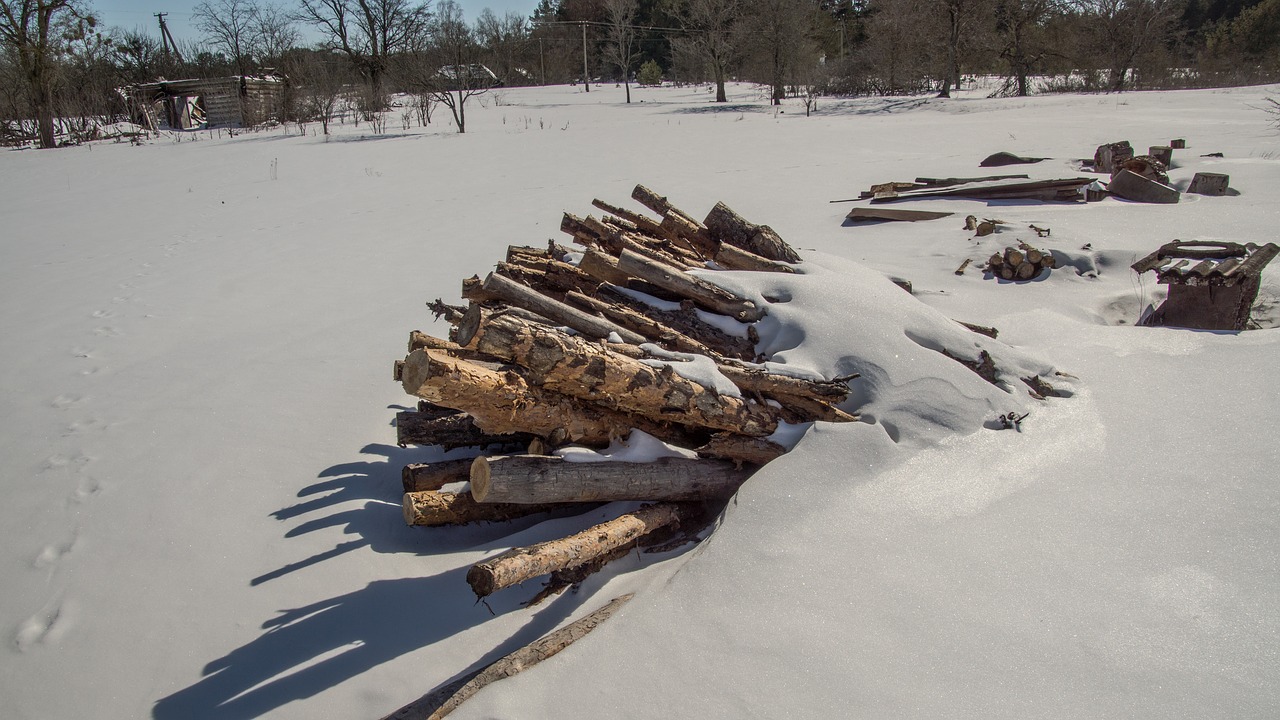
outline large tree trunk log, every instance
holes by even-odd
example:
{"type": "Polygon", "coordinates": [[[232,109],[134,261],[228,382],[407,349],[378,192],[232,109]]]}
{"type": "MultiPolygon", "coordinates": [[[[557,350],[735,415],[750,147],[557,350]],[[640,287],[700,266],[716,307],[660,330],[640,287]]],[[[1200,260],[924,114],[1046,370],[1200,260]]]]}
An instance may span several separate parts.
{"type": "Polygon", "coordinates": [[[477,351],[523,366],[526,381],[552,391],[660,421],[670,419],[683,424],[726,430],[745,435],[766,436],[775,431],[779,417],[771,405],[749,402],[737,397],[725,396],[681,376],[668,366],[655,367],[611,351],[607,347],[555,330],[501,315],[490,316],[472,341],[477,351]]]}
{"type": "Polygon", "coordinates": [[[431,463],[415,463],[404,466],[402,470],[402,481],[404,493],[439,490],[447,484],[458,482],[467,482],[470,478],[470,467],[473,461],[469,459],[439,461],[431,463]]]}
{"type": "Polygon", "coordinates": [[[649,463],[602,462],[594,463],[569,462],[559,457],[524,455],[475,458],[470,470],[471,492],[477,502],[528,504],[639,500],[656,501],[697,501],[730,497],[751,473],[728,461],[665,458],[649,463]]]}
{"type": "Polygon", "coordinates": [[[478,447],[526,445],[533,439],[533,435],[522,432],[488,433],[481,430],[470,415],[460,412],[443,417],[438,414],[406,411],[396,414],[397,442],[402,447],[409,445],[437,445],[446,450],[462,447],[478,447]]]}
{"type": "Polygon", "coordinates": [[[496,661],[478,672],[449,684],[386,716],[381,720],[441,720],[487,685],[516,674],[556,654],[595,629],[633,597],[629,594],[616,598],[598,610],[496,661]]]}
{"type": "Polygon", "coordinates": [[[480,429],[492,435],[526,433],[546,439],[553,446],[574,442],[595,445],[607,444],[611,439],[626,437],[633,428],[686,447],[698,437],[681,426],[608,409],[595,404],[531,386],[516,372],[496,371],[466,360],[451,357],[433,350],[417,350],[405,359],[403,382],[405,391],[436,404],[466,410],[480,429]]]}
{"type": "Polygon", "coordinates": [[[737,296],[730,292],[702,279],[656,262],[635,253],[624,251],[619,258],[619,269],[688,299],[703,308],[745,322],[757,321],[765,315],[764,310],[751,301],[737,296]]]}
{"type": "Polygon", "coordinates": [[[630,543],[660,528],[679,524],[681,514],[680,506],[673,503],[660,503],[647,506],[571,536],[526,547],[515,548],[498,556],[474,565],[467,574],[467,580],[477,597],[485,597],[497,591],[551,572],[575,567],[586,563],[599,556],[630,543]]]}
{"type": "Polygon", "coordinates": [[[509,520],[555,509],[554,505],[530,504],[479,503],[468,493],[428,491],[406,492],[402,499],[402,511],[405,522],[411,526],[432,527],[450,525],[462,525],[477,522],[495,522],[509,520]]]}
{"type": "Polygon", "coordinates": [[[729,244],[771,260],[789,263],[799,263],[802,258],[777,233],[767,226],[751,224],[723,203],[718,203],[703,221],[712,239],[729,244]]]}
{"type": "Polygon", "coordinates": [[[541,294],[534,290],[502,276],[491,273],[484,281],[483,288],[486,292],[496,295],[511,304],[550,319],[591,337],[604,339],[615,333],[625,342],[637,343],[644,342],[643,337],[610,321],[591,315],[541,294]]]}

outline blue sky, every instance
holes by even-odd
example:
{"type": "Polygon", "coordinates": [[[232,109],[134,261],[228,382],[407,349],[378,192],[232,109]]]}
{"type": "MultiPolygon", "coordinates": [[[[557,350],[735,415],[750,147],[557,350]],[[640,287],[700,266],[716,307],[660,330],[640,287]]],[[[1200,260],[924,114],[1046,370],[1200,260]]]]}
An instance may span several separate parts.
{"type": "MultiPolygon", "coordinates": [[[[199,40],[200,34],[192,25],[191,10],[201,0],[87,0],[87,4],[94,10],[104,28],[118,26],[128,29],[141,28],[149,34],[159,37],[158,25],[154,14],[160,12],[168,13],[166,20],[170,30],[177,40],[199,40]]],[[[501,15],[510,10],[528,16],[538,4],[536,0],[458,0],[467,19],[472,20],[486,7],[501,15]]],[[[274,0],[278,4],[290,8],[297,4],[292,0],[274,0]]]]}

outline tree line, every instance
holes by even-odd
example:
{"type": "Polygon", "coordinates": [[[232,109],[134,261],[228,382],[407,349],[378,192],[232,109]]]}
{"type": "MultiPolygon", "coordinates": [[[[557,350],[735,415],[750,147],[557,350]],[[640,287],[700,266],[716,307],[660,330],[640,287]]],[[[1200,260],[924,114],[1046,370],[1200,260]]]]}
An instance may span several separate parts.
{"type": "Polygon", "coordinates": [[[1053,90],[1109,91],[1246,84],[1280,79],[1280,0],[541,0],[530,17],[484,11],[469,21],[453,0],[282,0],[203,0],[193,12],[200,40],[170,45],[163,36],[139,29],[100,28],[88,0],[0,0],[0,140],[35,137],[39,145],[52,148],[58,134],[90,133],[100,122],[125,117],[122,86],[155,80],[274,73],[289,78],[285,119],[328,121],[339,102],[354,103],[368,114],[382,111],[391,92],[412,93],[420,122],[429,122],[433,107],[447,107],[459,131],[465,131],[466,99],[497,85],[623,83],[628,91],[638,72],[680,83],[711,83],[717,102],[726,102],[725,84],[733,79],[760,84],[776,104],[789,95],[937,93],[945,97],[974,74],[1005,77],[1001,94],[1020,95],[1053,90]]]}

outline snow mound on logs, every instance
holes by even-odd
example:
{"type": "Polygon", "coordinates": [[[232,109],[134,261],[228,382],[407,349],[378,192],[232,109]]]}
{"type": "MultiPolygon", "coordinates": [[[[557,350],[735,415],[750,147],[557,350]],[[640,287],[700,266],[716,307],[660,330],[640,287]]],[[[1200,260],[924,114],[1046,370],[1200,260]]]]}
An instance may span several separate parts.
{"type": "Polygon", "coordinates": [[[1001,427],[998,418],[1008,414],[1025,415],[1041,402],[1027,381],[1038,380],[1067,396],[1069,377],[1058,374],[1051,364],[972,330],[928,306],[881,275],[851,260],[808,252],[797,274],[733,272],[702,273],[705,278],[768,306],[768,315],[756,324],[761,339],[756,349],[769,359],[769,370],[807,376],[841,377],[856,373],[850,399],[840,407],[884,428],[894,442],[929,443],[953,434],[1001,427]],[[982,364],[989,356],[993,383],[969,366],[982,364]]]}

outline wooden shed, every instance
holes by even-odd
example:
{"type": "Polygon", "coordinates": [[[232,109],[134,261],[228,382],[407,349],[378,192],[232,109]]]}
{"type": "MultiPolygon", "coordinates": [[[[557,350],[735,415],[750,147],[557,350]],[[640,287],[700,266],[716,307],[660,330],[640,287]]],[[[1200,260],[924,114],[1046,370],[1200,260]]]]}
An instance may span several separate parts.
{"type": "Polygon", "coordinates": [[[208,127],[246,127],[279,118],[285,83],[283,79],[275,76],[232,76],[221,78],[160,81],[132,86],[127,90],[134,121],[153,130],[163,127],[174,129],[192,129],[208,127]]]}
{"type": "Polygon", "coordinates": [[[1280,247],[1273,243],[1263,245],[1234,243],[1177,241],[1167,244],[1130,266],[1138,273],[1155,271],[1160,284],[1170,285],[1169,297],[1151,316],[1147,324],[1214,330],[1245,330],[1248,324],[1251,310],[1259,289],[1261,271],[1280,251],[1280,247]]]}

